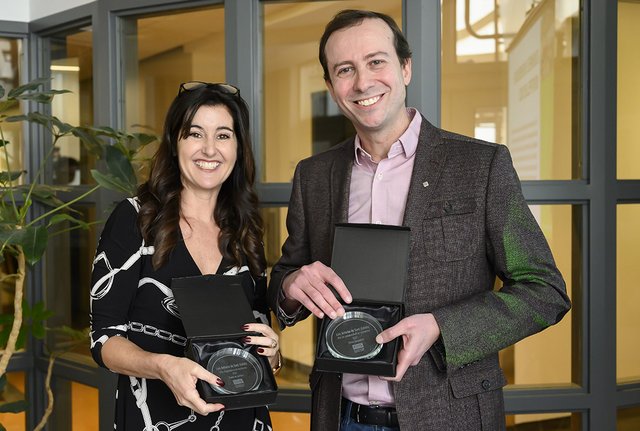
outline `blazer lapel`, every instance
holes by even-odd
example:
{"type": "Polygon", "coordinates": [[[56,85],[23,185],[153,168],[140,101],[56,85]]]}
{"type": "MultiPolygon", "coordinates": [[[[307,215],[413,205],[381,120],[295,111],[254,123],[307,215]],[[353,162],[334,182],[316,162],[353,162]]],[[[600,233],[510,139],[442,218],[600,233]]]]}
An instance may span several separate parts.
{"type": "Polygon", "coordinates": [[[354,157],[354,140],[350,139],[337,150],[331,168],[331,191],[330,189],[332,207],[331,208],[332,226],[338,223],[346,223],[348,219],[349,197],[352,168],[354,157]]]}
{"type": "Polygon", "coordinates": [[[423,117],[414,164],[405,210],[403,224],[410,227],[415,227],[420,225],[424,213],[425,205],[432,197],[438,184],[439,178],[446,161],[446,155],[439,129],[432,125],[423,117]]]}

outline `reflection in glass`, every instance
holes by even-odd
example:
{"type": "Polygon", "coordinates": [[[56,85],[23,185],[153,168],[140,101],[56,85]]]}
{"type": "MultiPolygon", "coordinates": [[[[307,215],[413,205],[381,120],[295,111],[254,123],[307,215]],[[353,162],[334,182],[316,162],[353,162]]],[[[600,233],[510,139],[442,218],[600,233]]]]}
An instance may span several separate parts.
{"type": "MultiPolygon", "coordinates": [[[[6,372],[7,380],[6,387],[2,393],[3,397],[2,402],[12,402],[25,399],[25,372],[6,372]]],[[[15,431],[24,431],[26,428],[26,415],[24,411],[19,413],[0,413],[0,424],[6,428],[4,429],[15,431]]]]}
{"type": "MultiPolygon", "coordinates": [[[[0,37],[0,83],[4,88],[6,93],[19,86],[21,79],[21,72],[20,68],[23,54],[22,49],[22,41],[17,39],[12,39],[0,37]]],[[[8,140],[11,144],[5,147],[9,154],[9,167],[4,156],[0,158],[0,171],[21,171],[24,165],[23,156],[23,148],[24,146],[22,128],[22,123],[18,122],[10,123],[2,122],[1,126],[3,135],[0,139],[8,140]]],[[[20,105],[16,105],[4,113],[7,116],[14,115],[20,115],[22,112],[20,105]]],[[[23,183],[25,178],[23,174],[17,181],[23,183]]]]}
{"type": "Polygon", "coordinates": [[[618,179],[640,179],[640,147],[637,143],[637,120],[640,116],[640,106],[637,102],[640,98],[640,78],[637,72],[640,68],[640,58],[637,54],[637,42],[640,38],[640,3],[631,1],[619,1],[618,5],[617,86],[617,175],[618,179]]]}
{"type": "Polygon", "coordinates": [[[640,332],[640,315],[637,308],[640,303],[640,257],[640,231],[637,226],[640,219],[640,204],[628,204],[617,206],[617,248],[616,252],[617,260],[616,272],[617,276],[617,290],[616,294],[617,310],[616,316],[617,326],[617,338],[616,342],[617,350],[616,358],[617,362],[617,380],[621,382],[640,381],[640,345],[637,340],[640,332]]]}
{"type": "MultiPolygon", "coordinates": [[[[96,239],[96,229],[101,229],[102,225],[93,225],[89,230],[77,229],[61,232],[72,227],[62,222],[59,226],[60,234],[50,235],[46,256],[46,268],[45,272],[47,299],[47,308],[53,312],[53,316],[47,320],[48,327],[68,326],[77,330],[82,330],[89,326],[89,309],[90,275],[95,250],[97,246],[96,239]]],[[[91,205],[76,205],[72,208],[81,213],[80,218],[90,223],[96,221],[95,207],[91,205]]],[[[49,346],[54,346],[59,343],[66,341],[54,333],[49,333],[49,346]]],[[[88,342],[76,348],[76,352],[89,355],[89,347],[88,342]]]]}
{"type": "Polygon", "coordinates": [[[579,59],[579,0],[552,0],[541,2],[497,2],[493,0],[455,1],[442,2],[442,124],[444,128],[467,135],[507,145],[510,149],[517,172],[522,180],[582,178],[582,159],[579,137],[579,83],[577,79],[579,59]]]}
{"type": "MultiPolygon", "coordinates": [[[[120,41],[123,52],[124,75],[125,123],[128,131],[142,131],[161,136],[165,115],[170,104],[177,93],[180,83],[194,80],[208,82],[225,82],[224,10],[221,6],[184,12],[144,17],[122,19],[120,41]]],[[[150,157],[157,149],[156,143],[147,147],[141,157],[150,157]]]]}
{"type": "Polygon", "coordinates": [[[574,413],[558,413],[554,414],[532,414],[506,415],[507,431],[570,431],[579,429],[580,419],[580,414],[574,413]]]}
{"type": "MultiPolygon", "coordinates": [[[[53,100],[51,113],[69,124],[86,126],[94,124],[93,113],[93,54],[92,39],[93,33],[91,27],[85,27],[78,30],[56,34],[50,37],[50,46],[51,58],[50,71],[52,79],[51,88],[70,90],[70,93],[56,96],[53,100]]],[[[76,185],[95,182],[90,173],[95,164],[95,157],[89,154],[77,137],[68,136],[59,140],[52,156],[53,165],[52,178],[52,183],[60,185],[76,185]]]]}
{"type": "Polygon", "coordinates": [[[619,409],[617,413],[617,424],[616,431],[636,431],[640,429],[640,406],[635,407],[623,409],[619,409]]]}
{"type": "Polygon", "coordinates": [[[358,1],[349,0],[337,2],[326,1],[289,3],[285,2],[264,3],[264,107],[264,153],[262,182],[291,182],[297,161],[328,148],[355,134],[348,120],[341,115],[327,92],[318,58],[318,43],[325,26],[339,10],[353,8],[365,8],[389,14],[402,27],[401,0],[378,0],[358,1]]]}
{"type": "Polygon", "coordinates": [[[546,205],[530,207],[542,229],[549,244],[556,262],[566,282],[568,295],[573,300],[573,308],[559,323],[523,340],[500,352],[500,361],[509,384],[516,385],[541,384],[564,384],[572,382],[573,367],[579,365],[572,365],[572,344],[574,332],[579,328],[572,325],[573,315],[579,311],[580,304],[574,299],[580,288],[574,281],[574,274],[579,272],[580,260],[574,257],[581,255],[579,228],[581,217],[581,208],[568,205],[546,205]],[[553,363],[553,368],[547,365],[553,363]]]}

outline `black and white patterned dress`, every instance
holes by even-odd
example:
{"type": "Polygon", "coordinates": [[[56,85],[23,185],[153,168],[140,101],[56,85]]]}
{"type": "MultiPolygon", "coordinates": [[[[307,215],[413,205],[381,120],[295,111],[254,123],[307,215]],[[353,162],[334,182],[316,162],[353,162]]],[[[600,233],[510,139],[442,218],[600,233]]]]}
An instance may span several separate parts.
{"type": "MultiPolygon", "coordinates": [[[[91,351],[96,362],[102,366],[101,349],[107,338],[115,336],[126,337],[145,351],[183,356],[186,338],[170,286],[171,278],[202,275],[183,241],[179,241],[165,265],[157,271],[153,269],[151,262],[153,247],[144,245],[137,223],[138,202],[134,199],[127,199],[118,204],[106,223],[100,239],[93,265],[91,296],[91,351]]],[[[116,399],[115,429],[130,431],[206,430],[213,431],[271,431],[268,411],[266,407],[227,411],[202,416],[185,407],[179,406],[169,388],[160,379],[148,379],[119,375],[116,399]]],[[[257,321],[267,324],[266,277],[252,278],[247,266],[238,268],[223,259],[217,274],[244,275],[243,286],[252,305],[257,321]]]]}

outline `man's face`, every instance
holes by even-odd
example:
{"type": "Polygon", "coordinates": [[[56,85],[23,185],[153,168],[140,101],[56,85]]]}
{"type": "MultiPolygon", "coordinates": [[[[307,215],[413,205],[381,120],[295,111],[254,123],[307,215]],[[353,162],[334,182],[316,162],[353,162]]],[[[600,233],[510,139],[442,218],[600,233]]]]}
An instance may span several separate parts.
{"type": "Polygon", "coordinates": [[[407,125],[405,103],[406,89],[411,77],[411,63],[410,59],[402,66],[395,50],[393,33],[386,23],[379,19],[364,19],[361,24],[336,31],[329,37],[325,49],[330,80],[326,82],[332,97],[346,117],[350,119],[360,136],[370,133],[401,133],[407,125]]]}

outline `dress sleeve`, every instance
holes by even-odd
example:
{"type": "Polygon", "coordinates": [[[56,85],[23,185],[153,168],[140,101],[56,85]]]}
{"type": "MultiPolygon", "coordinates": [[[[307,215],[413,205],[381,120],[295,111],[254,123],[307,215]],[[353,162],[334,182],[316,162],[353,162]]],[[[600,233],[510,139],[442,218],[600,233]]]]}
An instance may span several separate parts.
{"type": "Polygon", "coordinates": [[[91,351],[94,359],[98,365],[105,367],[101,354],[101,349],[107,339],[114,336],[127,336],[127,327],[129,320],[129,311],[135,298],[140,277],[141,261],[140,257],[147,252],[149,248],[144,246],[141,235],[137,226],[137,211],[132,202],[124,199],[114,210],[108,219],[101,235],[93,263],[91,279],[90,306],[90,325],[91,351]]]}

